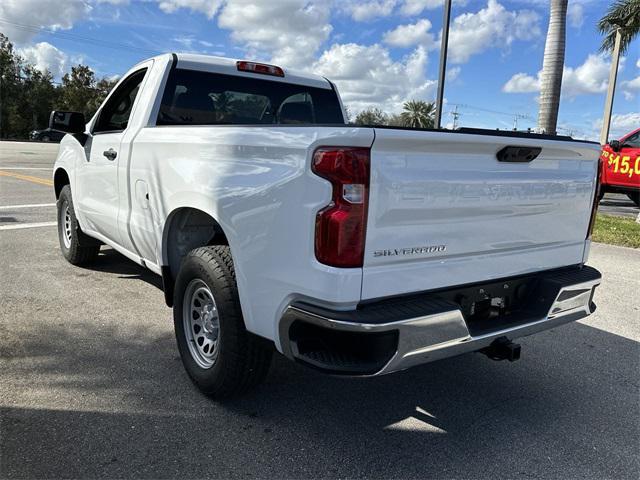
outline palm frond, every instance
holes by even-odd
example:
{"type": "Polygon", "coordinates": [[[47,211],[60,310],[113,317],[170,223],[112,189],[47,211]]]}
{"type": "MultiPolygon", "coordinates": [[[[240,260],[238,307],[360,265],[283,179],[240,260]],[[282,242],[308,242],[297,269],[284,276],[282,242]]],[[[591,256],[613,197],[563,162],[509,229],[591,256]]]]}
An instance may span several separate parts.
{"type": "Polygon", "coordinates": [[[640,0],[616,0],[609,8],[606,13],[599,21],[597,25],[599,31],[604,37],[601,45],[600,50],[604,52],[610,52],[614,48],[617,28],[621,30],[621,51],[624,53],[633,39],[637,36],[640,31],[640,0]]]}

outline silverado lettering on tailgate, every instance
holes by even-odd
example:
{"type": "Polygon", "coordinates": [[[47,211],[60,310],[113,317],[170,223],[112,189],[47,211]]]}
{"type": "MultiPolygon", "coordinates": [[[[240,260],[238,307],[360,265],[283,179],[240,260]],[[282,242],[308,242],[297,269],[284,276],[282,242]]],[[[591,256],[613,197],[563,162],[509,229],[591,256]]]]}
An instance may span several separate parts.
{"type": "Polygon", "coordinates": [[[374,251],[374,257],[389,256],[407,256],[428,254],[442,252],[446,251],[446,245],[431,245],[433,246],[412,247],[408,248],[394,249],[388,249],[378,250],[374,251]]]}

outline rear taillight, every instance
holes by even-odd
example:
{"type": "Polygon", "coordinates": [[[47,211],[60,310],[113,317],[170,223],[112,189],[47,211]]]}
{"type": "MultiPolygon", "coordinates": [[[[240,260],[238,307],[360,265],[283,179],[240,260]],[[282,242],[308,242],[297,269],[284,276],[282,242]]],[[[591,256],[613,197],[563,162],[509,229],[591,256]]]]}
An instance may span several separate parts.
{"type": "Polygon", "coordinates": [[[370,148],[334,147],[321,147],[314,152],[312,163],[312,171],[319,176],[329,180],[333,187],[332,199],[331,203],[318,212],[316,219],[315,252],[317,260],[324,264],[336,267],[362,267],[364,254],[370,168],[370,148]]]}
{"type": "Polygon", "coordinates": [[[599,204],[601,188],[601,179],[603,164],[602,158],[599,158],[598,161],[596,177],[596,183],[592,205],[591,215],[587,234],[586,239],[590,238],[592,234],[596,218],[597,209],[599,204]]]}

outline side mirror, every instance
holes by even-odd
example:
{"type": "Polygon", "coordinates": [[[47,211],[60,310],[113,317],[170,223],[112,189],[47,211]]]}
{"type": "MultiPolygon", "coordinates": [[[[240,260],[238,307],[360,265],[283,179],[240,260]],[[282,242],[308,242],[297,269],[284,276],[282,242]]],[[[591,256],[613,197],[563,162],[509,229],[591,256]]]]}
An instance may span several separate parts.
{"type": "Polygon", "coordinates": [[[74,134],[84,133],[86,121],[83,114],[78,112],[60,111],[52,111],[49,120],[49,128],[59,131],[74,134]]]}
{"type": "Polygon", "coordinates": [[[617,140],[611,140],[609,143],[610,148],[615,152],[619,152],[621,148],[621,145],[619,141],[617,140]]]}

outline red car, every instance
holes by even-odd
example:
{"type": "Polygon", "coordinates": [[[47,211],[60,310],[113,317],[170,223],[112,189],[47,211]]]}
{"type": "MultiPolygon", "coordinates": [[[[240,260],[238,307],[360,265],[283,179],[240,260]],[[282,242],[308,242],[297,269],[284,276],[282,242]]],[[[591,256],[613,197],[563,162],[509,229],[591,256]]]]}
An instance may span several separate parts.
{"type": "Polygon", "coordinates": [[[619,140],[613,140],[603,147],[601,158],[602,162],[601,173],[601,196],[608,192],[626,194],[636,205],[640,207],[640,129],[636,129],[619,140]]]}

